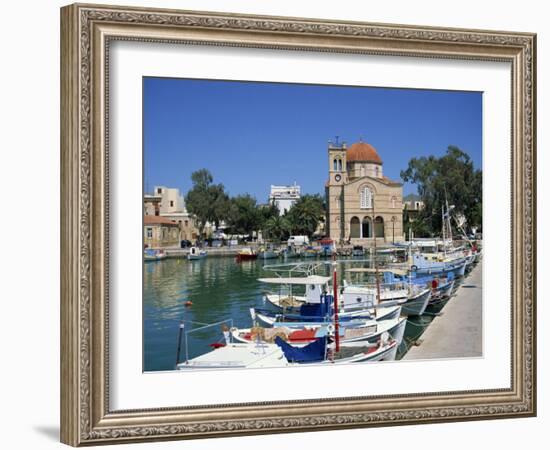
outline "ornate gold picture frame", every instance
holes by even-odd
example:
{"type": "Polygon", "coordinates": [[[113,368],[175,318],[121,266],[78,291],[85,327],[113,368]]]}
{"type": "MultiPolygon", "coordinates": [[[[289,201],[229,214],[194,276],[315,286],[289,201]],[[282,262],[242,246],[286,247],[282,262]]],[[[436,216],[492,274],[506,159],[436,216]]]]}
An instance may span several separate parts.
{"type": "Polygon", "coordinates": [[[536,172],[535,162],[536,138],[535,96],[536,80],[536,38],[534,34],[304,19],[74,4],[61,9],[61,394],[61,441],[74,446],[168,439],[186,439],[254,434],[308,431],[344,428],[535,416],[536,412],[536,172]],[[115,411],[110,407],[109,366],[109,127],[109,48],[117,40],[290,50],[296,51],[368,54],[477,61],[498,61],[511,63],[512,134],[511,277],[511,383],[510,388],[331,399],[321,399],[115,411]]]}

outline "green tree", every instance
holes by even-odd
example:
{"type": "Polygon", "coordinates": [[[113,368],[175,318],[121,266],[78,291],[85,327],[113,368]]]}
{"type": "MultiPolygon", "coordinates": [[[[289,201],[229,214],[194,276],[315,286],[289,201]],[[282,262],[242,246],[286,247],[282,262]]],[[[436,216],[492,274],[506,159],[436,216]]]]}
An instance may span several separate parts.
{"type": "Polygon", "coordinates": [[[277,215],[273,216],[266,221],[263,228],[266,238],[274,241],[279,242],[283,240],[288,238],[290,234],[290,225],[288,219],[285,217],[277,215]]]}
{"type": "Polygon", "coordinates": [[[418,192],[424,203],[424,208],[411,224],[414,232],[416,227],[419,234],[438,234],[442,227],[442,208],[447,200],[450,205],[454,205],[456,214],[463,214],[466,218],[469,226],[481,226],[482,194],[482,171],[474,169],[473,163],[470,156],[456,146],[449,146],[445,155],[441,157],[431,156],[411,159],[406,170],[400,172],[403,180],[417,185],[418,192]]]}
{"type": "Polygon", "coordinates": [[[187,194],[186,199],[186,203],[188,211],[195,216],[200,236],[203,236],[205,226],[207,222],[213,223],[217,227],[221,221],[226,219],[229,201],[229,198],[225,191],[223,184],[213,184],[213,177],[207,169],[201,169],[192,173],[191,178],[193,185],[192,189],[187,194]]]}
{"type": "Polygon", "coordinates": [[[259,205],[260,225],[260,229],[264,230],[266,224],[270,219],[281,216],[280,215],[279,209],[275,203],[271,203],[267,205],[259,205]]]}
{"type": "Polygon", "coordinates": [[[319,223],[324,221],[325,217],[325,207],[324,198],[317,194],[313,195],[308,194],[301,197],[290,209],[285,216],[289,223],[292,234],[297,235],[306,235],[311,236],[317,230],[319,223]]]}
{"type": "Polygon", "coordinates": [[[258,207],[256,199],[248,194],[244,194],[231,198],[229,205],[227,216],[227,224],[230,231],[235,234],[245,234],[252,235],[253,232],[259,230],[262,220],[261,208],[258,207]]]}

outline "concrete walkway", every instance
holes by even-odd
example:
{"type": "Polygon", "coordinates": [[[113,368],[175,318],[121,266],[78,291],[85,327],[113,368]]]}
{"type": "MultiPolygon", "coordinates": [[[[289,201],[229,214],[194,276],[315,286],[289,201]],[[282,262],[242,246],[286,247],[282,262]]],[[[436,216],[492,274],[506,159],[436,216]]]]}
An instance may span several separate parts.
{"type": "Polygon", "coordinates": [[[482,266],[480,262],[463,281],[457,291],[455,296],[450,299],[442,311],[442,315],[435,318],[420,338],[421,342],[420,346],[413,346],[402,359],[407,360],[441,358],[472,357],[482,356],[482,266]]]}

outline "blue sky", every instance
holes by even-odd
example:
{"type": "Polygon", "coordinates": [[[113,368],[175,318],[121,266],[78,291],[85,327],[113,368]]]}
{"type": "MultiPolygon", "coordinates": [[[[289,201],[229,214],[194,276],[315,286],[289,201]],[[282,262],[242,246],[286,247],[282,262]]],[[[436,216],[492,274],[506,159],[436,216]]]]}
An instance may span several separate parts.
{"type": "MultiPolygon", "coordinates": [[[[146,191],[157,185],[179,188],[185,194],[191,187],[190,175],[194,171],[203,168],[210,170],[216,183],[223,183],[230,196],[249,192],[262,203],[267,201],[271,184],[290,184],[296,182],[302,187],[302,193],[323,193],[328,171],[327,142],[338,136],[349,145],[362,139],[376,148],[384,163],[384,175],[399,182],[401,173],[412,157],[444,154],[448,145],[456,145],[470,155],[476,168],[482,168],[482,93],[468,92],[270,83],[155,78],[143,78],[144,182],[146,191]]],[[[417,192],[414,185],[404,185],[404,195],[417,192]]]]}

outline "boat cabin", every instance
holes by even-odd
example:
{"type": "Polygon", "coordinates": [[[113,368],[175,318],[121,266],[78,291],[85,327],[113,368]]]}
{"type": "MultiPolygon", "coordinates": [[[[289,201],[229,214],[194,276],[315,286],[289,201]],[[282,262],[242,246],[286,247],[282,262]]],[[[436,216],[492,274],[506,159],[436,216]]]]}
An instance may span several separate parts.
{"type": "Polygon", "coordinates": [[[323,295],[329,292],[328,284],[331,278],[325,276],[312,275],[305,277],[286,277],[264,278],[259,279],[260,282],[268,284],[276,284],[282,286],[287,286],[290,291],[293,286],[302,286],[306,289],[304,294],[306,303],[321,303],[321,299],[323,295]]]}

